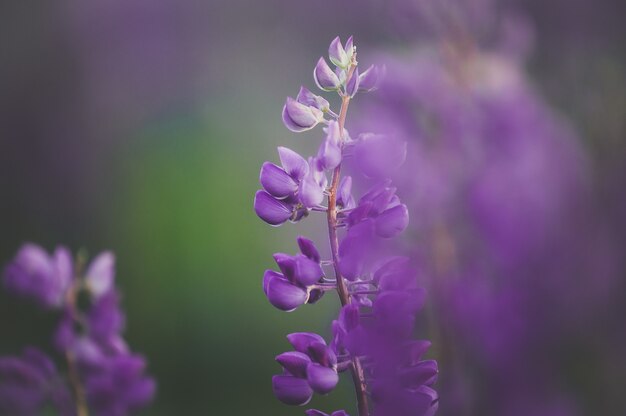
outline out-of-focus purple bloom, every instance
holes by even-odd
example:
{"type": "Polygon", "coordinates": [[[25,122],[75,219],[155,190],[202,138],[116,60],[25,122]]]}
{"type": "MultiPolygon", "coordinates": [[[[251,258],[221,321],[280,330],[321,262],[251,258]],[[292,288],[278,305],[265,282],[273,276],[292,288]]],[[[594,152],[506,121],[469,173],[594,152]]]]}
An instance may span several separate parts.
{"type": "Polygon", "coordinates": [[[113,254],[109,252],[103,252],[93,259],[86,271],[85,278],[85,282],[88,289],[95,299],[98,299],[112,290],[115,272],[114,266],[115,262],[115,259],[113,254]]]}
{"type": "MultiPolygon", "coordinates": [[[[67,358],[69,377],[64,378],[57,374],[55,367],[51,360],[37,350],[26,349],[22,358],[0,358],[0,415],[25,416],[39,414],[43,405],[49,402],[64,416],[74,416],[79,408],[105,416],[123,416],[149,403],[154,395],[156,385],[153,379],[145,375],[145,360],[141,357],[131,353],[123,339],[124,317],[114,283],[115,273],[115,259],[112,253],[104,252],[95,257],[82,273],[83,260],[79,257],[75,272],[71,265],[70,253],[63,249],[57,249],[53,257],[48,257],[42,248],[28,244],[20,252],[5,274],[5,279],[21,278],[32,282],[33,278],[42,284],[63,281],[62,285],[51,286],[58,292],[54,297],[39,297],[46,301],[45,305],[62,308],[63,313],[54,336],[54,344],[60,354],[67,358]]],[[[36,297],[43,292],[28,292],[36,297]]]]}
{"type": "Polygon", "coordinates": [[[151,401],[155,393],[156,387],[154,380],[145,376],[145,360],[138,355],[125,354],[121,355],[108,356],[95,364],[90,364],[81,368],[88,400],[90,407],[99,415],[126,415],[130,412],[143,407],[151,401]]]}
{"type": "Polygon", "coordinates": [[[52,360],[36,348],[26,348],[20,357],[0,357],[0,414],[15,416],[33,416],[40,413],[46,404],[50,404],[64,416],[71,416],[71,395],[62,381],[52,360]]]}
{"type": "Polygon", "coordinates": [[[375,65],[371,65],[371,66],[359,75],[359,79],[358,86],[359,91],[369,92],[373,91],[377,89],[381,80],[384,76],[385,71],[385,67],[380,67],[375,65]]]}
{"type": "Polygon", "coordinates": [[[407,143],[384,135],[366,133],[359,136],[354,150],[356,162],[361,172],[366,176],[370,178],[388,178],[403,164],[406,158],[407,150],[407,143]]]}
{"type": "Polygon", "coordinates": [[[7,290],[18,295],[32,298],[45,308],[59,308],[62,304],[67,291],[72,281],[73,268],[70,255],[66,248],[58,247],[52,255],[48,255],[42,247],[28,242],[21,248],[13,261],[5,268],[4,277],[4,283],[7,290]]]}

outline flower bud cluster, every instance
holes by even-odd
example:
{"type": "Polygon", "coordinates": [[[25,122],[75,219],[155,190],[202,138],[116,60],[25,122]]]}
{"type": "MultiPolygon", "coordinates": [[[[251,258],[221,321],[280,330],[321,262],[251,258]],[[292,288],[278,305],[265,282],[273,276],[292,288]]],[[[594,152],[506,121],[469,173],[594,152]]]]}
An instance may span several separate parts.
{"type": "MultiPolygon", "coordinates": [[[[389,255],[392,240],[407,228],[409,220],[408,210],[397,195],[391,177],[406,157],[406,143],[379,134],[363,133],[352,139],[345,128],[346,112],[350,101],[358,92],[375,90],[385,69],[373,65],[360,74],[352,37],[343,45],[338,36],[330,43],[328,60],[320,58],[313,72],[315,84],[323,91],[335,91],[341,99],[341,109],[335,114],[327,100],[302,87],[295,99],[287,98],[282,114],[284,124],[290,131],[303,132],[323,123],[325,134],[316,155],[306,158],[287,148],[278,147],[280,166],[270,162],[264,162],[260,174],[261,190],[257,191],[254,201],[255,212],[266,223],[277,226],[289,221],[298,222],[313,212],[324,213],[327,218],[331,258],[323,261],[314,242],[304,237],[298,237],[299,254],[278,253],[274,255],[278,270],[266,270],[263,280],[263,290],[271,304],[282,311],[292,311],[305,304],[316,303],[326,291],[337,291],[342,306],[338,319],[332,322],[332,338],[329,344],[319,335],[307,332],[291,334],[287,337],[294,350],[280,354],[275,358],[284,371],[272,379],[273,391],[278,399],[289,405],[306,405],[315,393],[328,394],[339,381],[338,372],[351,371],[355,386],[359,416],[434,415],[439,398],[432,387],[438,372],[436,361],[421,359],[431,343],[412,339],[417,314],[423,306],[426,292],[417,285],[415,271],[408,258],[389,255]],[[341,176],[343,163],[354,171],[352,176],[341,176]],[[365,190],[358,199],[353,188],[365,190]]],[[[305,413],[310,416],[329,416],[312,408],[305,413]]],[[[338,410],[330,416],[348,416],[344,410],[338,410]]]]}
{"type": "Polygon", "coordinates": [[[142,356],[132,353],[122,337],[125,319],[119,304],[119,296],[114,286],[115,260],[111,252],[100,253],[84,269],[84,259],[80,254],[74,264],[68,249],[59,246],[51,256],[38,245],[25,244],[4,271],[4,286],[9,292],[33,300],[43,308],[60,312],[61,318],[53,338],[53,343],[57,351],[67,359],[67,376],[58,372],[52,360],[37,349],[26,348],[22,357],[0,357],[0,414],[10,414],[16,416],[38,414],[49,403],[62,415],[84,415],[91,411],[98,415],[125,415],[148,404],[154,395],[156,382],[144,373],[146,363],[142,356]]]}

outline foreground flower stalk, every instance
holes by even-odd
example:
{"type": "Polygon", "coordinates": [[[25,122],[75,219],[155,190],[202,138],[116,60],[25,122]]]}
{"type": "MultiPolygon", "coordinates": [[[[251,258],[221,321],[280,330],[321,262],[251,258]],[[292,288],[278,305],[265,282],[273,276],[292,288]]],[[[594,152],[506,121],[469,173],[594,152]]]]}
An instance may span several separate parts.
{"type": "MultiPolygon", "coordinates": [[[[288,98],[283,109],[283,123],[292,132],[303,132],[323,123],[326,135],[316,156],[305,158],[288,148],[278,147],[281,166],[266,162],[261,169],[260,182],[263,188],[255,194],[254,208],[258,216],[270,225],[277,226],[289,221],[298,222],[314,212],[325,212],[328,230],[330,259],[324,261],[313,241],[304,237],[298,237],[299,254],[275,253],[274,258],[280,271],[266,270],[263,281],[263,289],[270,303],[278,309],[289,312],[303,305],[316,303],[327,291],[337,291],[341,306],[339,317],[331,323],[333,336],[329,345],[319,334],[304,332],[291,334],[286,337],[294,350],[275,357],[284,370],[272,380],[273,390],[278,399],[289,405],[307,405],[314,393],[328,394],[339,382],[338,372],[351,371],[359,416],[432,416],[438,408],[438,395],[431,387],[438,374],[436,362],[421,359],[431,343],[412,339],[416,316],[424,301],[424,291],[417,286],[415,270],[409,258],[393,255],[392,239],[402,233],[408,224],[408,210],[396,194],[391,178],[395,170],[403,163],[406,153],[406,144],[383,135],[364,133],[352,140],[345,126],[349,104],[356,93],[375,90],[383,71],[374,65],[360,74],[352,37],[344,45],[337,36],[329,46],[329,59],[336,69],[332,70],[324,58],[320,58],[314,70],[315,84],[324,91],[336,91],[342,101],[338,115],[330,109],[329,102],[303,86],[295,99],[288,98]],[[354,176],[342,176],[342,165],[356,172],[354,176]],[[352,187],[366,189],[357,200],[353,195],[352,187]],[[332,277],[327,277],[326,268],[332,269],[332,277]]],[[[328,416],[323,411],[312,409],[305,411],[308,416],[328,416]]],[[[348,416],[344,410],[333,411],[330,416],[348,416]]]]}

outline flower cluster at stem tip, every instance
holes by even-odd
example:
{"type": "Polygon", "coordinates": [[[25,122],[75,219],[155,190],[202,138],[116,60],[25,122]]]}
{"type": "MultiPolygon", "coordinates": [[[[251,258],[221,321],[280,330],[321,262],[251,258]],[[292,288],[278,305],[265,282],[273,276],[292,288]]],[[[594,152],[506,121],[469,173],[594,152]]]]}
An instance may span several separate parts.
{"type": "MultiPolygon", "coordinates": [[[[329,45],[329,58],[334,70],[322,56],[313,70],[315,84],[323,91],[336,92],[341,100],[341,109],[335,113],[327,100],[302,86],[296,98],[288,97],[281,113],[284,125],[293,132],[303,132],[323,124],[325,136],[316,155],[306,158],[286,147],[278,147],[280,165],[265,161],[260,172],[261,189],[255,195],[254,208],[257,215],[269,225],[278,226],[288,221],[297,223],[315,211],[327,217],[330,258],[324,261],[313,240],[300,236],[297,240],[299,254],[275,253],[274,257],[278,270],[266,270],[263,279],[263,291],[272,305],[282,311],[292,311],[305,304],[315,304],[327,291],[337,291],[342,306],[337,319],[332,322],[332,337],[329,343],[320,335],[308,332],[293,333],[286,336],[293,349],[275,357],[284,371],[272,379],[274,395],[288,405],[307,405],[315,393],[323,395],[332,391],[339,382],[339,372],[351,372],[359,416],[432,416],[438,408],[438,395],[432,387],[438,376],[437,361],[422,359],[431,342],[413,339],[417,314],[423,306],[426,293],[417,284],[415,267],[408,257],[394,255],[391,241],[406,229],[409,221],[408,210],[396,193],[391,177],[406,158],[406,143],[381,134],[364,133],[352,138],[345,127],[348,105],[357,93],[376,90],[384,73],[384,67],[372,66],[360,73],[352,36],[343,44],[338,36],[329,45]],[[342,166],[355,172],[351,176],[342,176],[342,166]],[[352,188],[364,190],[358,198],[352,188]]],[[[318,409],[306,410],[308,416],[329,416],[318,409]]],[[[343,409],[330,416],[348,416],[343,409]]]]}
{"type": "Polygon", "coordinates": [[[64,416],[124,416],[148,404],[154,396],[156,385],[153,379],[145,375],[145,359],[131,351],[122,337],[125,321],[119,302],[119,296],[114,284],[115,274],[115,258],[111,252],[102,252],[88,264],[80,252],[74,262],[67,248],[58,247],[51,256],[42,248],[34,244],[25,244],[4,271],[3,282],[7,292],[32,300],[45,310],[60,316],[53,338],[54,349],[66,362],[67,372],[61,372],[47,354],[34,347],[27,347],[21,356],[0,357],[0,415],[21,416],[39,415],[48,405],[64,416]]]}

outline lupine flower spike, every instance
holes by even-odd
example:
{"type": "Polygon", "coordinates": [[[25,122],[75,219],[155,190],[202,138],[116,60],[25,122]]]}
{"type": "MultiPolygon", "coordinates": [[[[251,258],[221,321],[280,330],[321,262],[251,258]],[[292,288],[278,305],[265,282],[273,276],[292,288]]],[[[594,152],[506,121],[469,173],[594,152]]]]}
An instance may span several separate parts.
{"type": "Polygon", "coordinates": [[[124,326],[124,316],[119,304],[119,297],[114,285],[115,259],[112,253],[104,252],[97,256],[87,265],[84,257],[80,253],[74,263],[68,249],[59,246],[51,256],[42,248],[33,244],[26,244],[20,249],[15,258],[4,270],[4,287],[11,293],[30,299],[43,308],[61,312],[61,318],[53,338],[54,347],[65,359],[66,373],[62,373],[50,358],[36,348],[26,348],[20,357],[0,357],[0,415],[27,416],[41,413],[45,407],[50,406],[63,416],[86,416],[91,413],[100,416],[125,416],[149,403],[155,392],[155,381],[144,373],[146,361],[142,356],[132,353],[122,337],[124,326]]]}
{"type": "MultiPolygon", "coordinates": [[[[273,392],[279,400],[290,405],[306,406],[316,393],[322,395],[330,393],[339,381],[339,372],[350,371],[355,388],[358,416],[432,416],[438,408],[438,394],[431,388],[438,375],[437,362],[422,359],[431,342],[412,340],[416,316],[425,301],[425,291],[417,285],[415,271],[409,258],[390,255],[390,242],[407,228],[409,220],[408,209],[400,200],[390,177],[405,160],[407,144],[381,134],[363,133],[352,139],[345,127],[348,104],[358,93],[376,90],[385,68],[371,66],[361,73],[358,68],[356,48],[351,37],[344,45],[338,36],[330,43],[328,59],[335,69],[322,56],[313,70],[314,83],[323,91],[337,92],[342,104],[338,114],[332,111],[327,100],[302,87],[295,100],[288,97],[283,110],[283,122],[290,131],[303,132],[323,123],[325,133],[316,155],[306,158],[285,147],[278,148],[281,166],[266,161],[261,168],[260,181],[263,188],[255,194],[254,210],[265,223],[277,226],[289,221],[298,222],[313,212],[325,213],[327,222],[331,259],[322,259],[314,242],[302,236],[297,239],[299,254],[274,253],[277,270],[265,270],[262,289],[273,307],[289,312],[306,304],[314,304],[328,291],[337,292],[341,305],[338,318],[332,322],[332,336],[328,342],[320,335],[308,332],[293,333],[286,336],[293,349],[276,356],[283,372],[272,378],[273,392]],[[342,162],[349,157],[354,159],[352,176],[342,176],[342,162]],[[357,199],[353,193],[353,187],[366,190],[357,199]]],[[[326,412],[311,409],[304,412],[309,416],[349,416],[344,410],[326,412]]]]}

